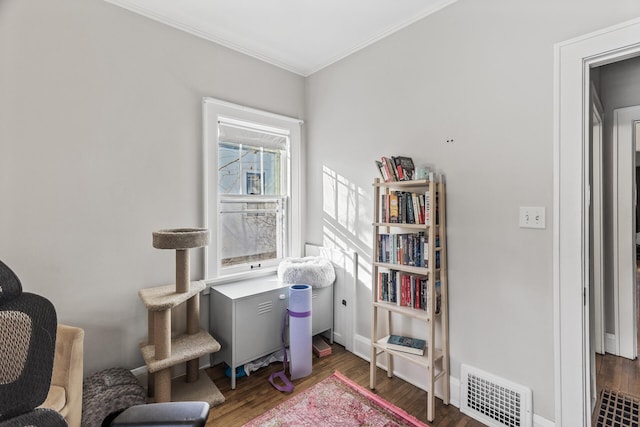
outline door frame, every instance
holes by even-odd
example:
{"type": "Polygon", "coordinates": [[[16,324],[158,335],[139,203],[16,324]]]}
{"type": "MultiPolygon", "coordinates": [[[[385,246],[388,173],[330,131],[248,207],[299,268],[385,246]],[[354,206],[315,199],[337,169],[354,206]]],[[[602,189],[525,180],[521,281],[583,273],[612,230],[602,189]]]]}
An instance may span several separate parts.
{"type": "Polygon", "coordinates": [[[590,340],[589,353],[589,377],[590,412],[594,411],[597,401],[596,364],[596,353],[603,353],[605,332],[604,321],[604,252],[603,243],[603,143],[603,109],[596,89],[591,81],[590,88],[590,102],[591,106],[590,115],[590,150],[591,155],[589,159],[591,173],[590,184],[591,188],[590,203],[590,214],[592,218],[589,222],[590,250],[589,260],[593,262],[589,271],[589,302],[587,306],[589,311],[589,336],[590,340]]]}
{"type": "MultiPolygon", "coordinates": [[[[594,308],[593,315],[594,336],[593,349],[599,354],[605,354],[604,295],[604,274],[603,221],[603,139],[604,135],[603,126],[603,120],[604,114],[602,105],[597,92],[592,83],[591,88],[591,106],[592,120],[591,124],[592,146],[592,173],[591,190],[592,198],[591,202],[593,215],[592,222],[593,226],[592,235],[593,263],[593,302],[594,308]]],[[[594,372],[591,377],[596,377],[594,372]]],[[[595,396],[591,396],[593,401],[595,396]]]]}
{"type": "Polygon", "coordinates": [[[554,45],[554,197],[553,218],[555,226],[553,232],[553,262],[555,370],[555,423],[565,427],[590,425],[591,420],[589,380],[590,376],[589,355],[589,313],[587,299],[589,292],[589,220],[589,173],[588,154],[590,106],[589,98],[590,68],[637,56],[640,52],[640,18],[554,45]]]}

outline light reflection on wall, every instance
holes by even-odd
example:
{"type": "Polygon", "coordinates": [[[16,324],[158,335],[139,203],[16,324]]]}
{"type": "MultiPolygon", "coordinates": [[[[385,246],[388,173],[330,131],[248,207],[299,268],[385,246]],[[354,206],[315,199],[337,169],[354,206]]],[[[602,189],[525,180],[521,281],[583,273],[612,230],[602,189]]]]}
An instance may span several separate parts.
{"type": "Polygon", "coordinates": [[[358,252],[359,265],[358,278],[358,287],[364,286],[370,290],[371,284],[371,251],[372,247],[371,204],[371,195],[346,177],[326,166],[323,167],[323,246],[358,252]]]}

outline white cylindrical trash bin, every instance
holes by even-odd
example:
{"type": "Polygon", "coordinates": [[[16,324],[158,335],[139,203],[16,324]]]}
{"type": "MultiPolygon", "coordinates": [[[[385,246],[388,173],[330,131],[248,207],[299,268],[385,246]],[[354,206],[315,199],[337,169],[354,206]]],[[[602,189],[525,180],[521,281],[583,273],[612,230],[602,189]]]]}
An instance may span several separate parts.
{"type": "Polygon", "coordinates": [[[312,371],[312,291],[311,285],[301,284],[296,284],[289,287],[289,341],[291,361],[290,364],[290,371],[291,379],[301,378],[310,375],[312,371]]]}

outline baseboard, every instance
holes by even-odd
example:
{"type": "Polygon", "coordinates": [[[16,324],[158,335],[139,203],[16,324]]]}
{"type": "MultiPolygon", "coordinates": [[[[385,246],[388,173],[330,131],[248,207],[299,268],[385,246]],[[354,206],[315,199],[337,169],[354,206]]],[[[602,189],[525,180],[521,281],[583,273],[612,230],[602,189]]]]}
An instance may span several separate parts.
{"type": "Polygon", "coordinates": [[[533,416],[533,423],[534,427],[555,427],[555,423],[554,422],[535,414],[533,416]]]}
{"type": "MultiPolygon", "coordinates": [[[[146,365],[135,368],[130,371],[136,378],[146,384],[146,377],[148,373],[148,370],[146,365]]],[[[186,368],[184,362],[172,368],[172,373],[171,378],[173,379],[182,376],[186,374],[186,368]]],[[[211,367],[210,363],[202,360],[202,357],[199,364],[199,370],[205,369],[211,367]]],[[[210,360],[209,356],[205,356],[206,360],[210,360]]]]}
{"type": "Polygon", "coordinates": [[[140,366],[142,367],[135,368],[131,370],[131,372],[134,376],[139,377],[146,375],[148,374],[147,366],[140,366]]]}
{"type": "Polygon", "coordinates": [[[610,333],[606,333],[605,336],[605,352],[608,353],[616,355],[617,354],[616,335],[610,333]]]}

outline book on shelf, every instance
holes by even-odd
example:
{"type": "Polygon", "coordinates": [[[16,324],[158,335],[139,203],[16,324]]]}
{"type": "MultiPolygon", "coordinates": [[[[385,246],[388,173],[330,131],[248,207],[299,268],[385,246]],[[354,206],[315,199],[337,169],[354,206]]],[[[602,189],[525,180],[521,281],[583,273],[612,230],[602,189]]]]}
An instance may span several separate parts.
{"type": "Polygon", "coordinates": [[[390,179],[385,167],[381,161],[377,160],[375,160],[375,163],[384,182],[388,182],[391,180],[390,179]]]}
{"type": "Polygon", "coordinates": [[[396,170],[396,174],[399,181],[408,181],[414,179],[415,166],[411,157],[403,156],[393,156],[392,159],[394,163],[396,170]]]}
{"type": "Polygon", "coordinates": [[[397,335],[390,335],[387,339],[386,346],[390,349],[403,352],[419,355],[424,355],[424,351],[426,347],[426,340],[397,335]]]}
{"type": "Polygon", "coordinates": [[[420,294],[420,308],[425,311],[428,310],[428,281],[426,277],[422,277],[424,278],[420,278],[419,282],[420,294]]]}
{"type": "Polygon", "coordinates": [[[385,272],[378,272],[378,301],[390,302],[389,287],[389,273],[385,272]]]}
{"type": "Polygon", "coordinates": [[[415,167],[412,158],[407,156],[382,156],[380,160],[375,160],[375,163],[384,182],[405,181],[415,180],[415,167]]]}
{"type": "Polygon", "coordinates": [[[414,192],[412,193],[411,194],[411,202],[412,206],[414,223],[417,224],[422,224],[422,218],[420,214],[420,209],[419,196],[414,192]]]}
{"type": "Polygon", "coordinates": [[[440,314],[441,308],[441,282],[436,280],[435,287],[436,298],[436,302],[435,307],[436,305],[435,312],[436,314],[440,314]]]}
{"type": "Polygon", "coordinates": [[[398,223],[399,221],[400,215],[398,195],[395,193],[391,193],[393,194],[389,194],[389,208],[388,206],[389,213],[388,215],[389,219],[388,223],[398,223]]]}
{"type": "Polygon", "coordinates": [[[406,205],[406,213],[405,222],[411,224],[415,224],[417,223],[415,219],[414,208],[412,197],[411,193],[405,192],[403,195],[404,201],[406,205]]]}
{"type": "Polygon", "coordinates": [[[390,157],[384,157],[386,156],[381,157],[381,162],[382,162],[386,172],[389,177],[389,181],[386,182],[398,181],[398,178],[397,178],[395,165],[393,161],[390,157]]]}
{"type": "Polygon", "coordinates": [[[425,219],[424,223],[427,225],[431,225],[432,216],[431,203],[431,197],[430,192],[426,192],[424,196],[424,211],[425,219]]]}
{"type": "Polygon", "coordinates": [[[424,223],[427,225],[431,225],[432,220],[436,226],[440,224],[439,211],[439,195],[436,191],[435,196],[435,204],[431,199],[431,194],[428,190],[424,195],[424,207],[425,219],[424,223]]]}
{"type": "Polygon", "coordinates": [[[387,194],[381,194],[380,196],[381,200],[380,207],[380,222],[384,223],[388,223],[389,221],[389,195],[387,194]]]}

